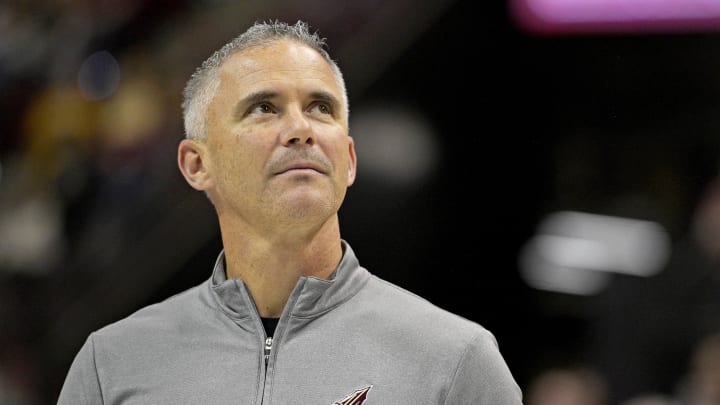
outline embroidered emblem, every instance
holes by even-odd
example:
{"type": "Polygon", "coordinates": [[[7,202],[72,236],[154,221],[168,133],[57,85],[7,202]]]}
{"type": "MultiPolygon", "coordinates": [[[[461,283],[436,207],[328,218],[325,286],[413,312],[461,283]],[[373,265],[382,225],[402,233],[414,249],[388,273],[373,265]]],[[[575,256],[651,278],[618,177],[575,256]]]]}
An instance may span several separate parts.
{"type": "Polygon", "coordinates": [[[359,389],[355,391],[351,394],[340,400],[333,403],[332,405],[360,405],[364,403],[367,397],[368,393],[372,387],[372,385],[364,388],[359,389]]]}

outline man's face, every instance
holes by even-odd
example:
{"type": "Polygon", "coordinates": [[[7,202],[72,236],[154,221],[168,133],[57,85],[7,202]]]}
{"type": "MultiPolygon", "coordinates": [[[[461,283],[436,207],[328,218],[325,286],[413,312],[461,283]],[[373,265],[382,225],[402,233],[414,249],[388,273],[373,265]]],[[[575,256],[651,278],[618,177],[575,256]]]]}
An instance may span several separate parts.
{"type": "Polygon", "coordinates": [[[321,224],[336,213],[355,177],[355,153],[353,141],[348,135],[348,126],[342,94],[328,63],[314,50],[290,41],[282,41],[267,46],[255,47],[229,57],[220,68],[220,86],[208,109],[205,165],[212,180],[208,191],[221,217],[230,216],[232,221],[240,220],[253,226],[276,226],[284,221],[289,227],[304,223],[314,226],[321,224]]]}

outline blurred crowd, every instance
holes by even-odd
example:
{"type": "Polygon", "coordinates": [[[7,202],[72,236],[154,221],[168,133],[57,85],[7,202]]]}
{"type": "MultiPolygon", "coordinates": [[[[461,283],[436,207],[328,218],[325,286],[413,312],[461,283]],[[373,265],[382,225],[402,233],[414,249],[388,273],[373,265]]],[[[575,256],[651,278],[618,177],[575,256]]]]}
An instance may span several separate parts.
{"type": "MultiPolygon", "coordinates": [[[[172,41],[159,42],[164,32],[172,32],[172,10],[182,11],[183,2],[122,1],[13,1],[0,3],[0,90],[3,94],[0,106],[0,403],[14,405],[53,403],[71,355],[87,331],[147,299],[169,269],[140,284],[136,273],[159,259],[176,265],[184,259],[163,242],[173,233],[167,223],[199,216],[191,202],[180,204],[169,197],[183,190],[174,170],[174,147],[182,135],[179,90],[189,70],[180,63],[189,54],[176,52],[172,41]],[[93,311],[93,302],[107,302],[107,308],[93,311]],[[147,41],[137,46],[136,35],[147,35],[147,41]],[[126,278],[141,286],[127,289],[126,278]],[[164,19],[153,18],[160,12],[164,19]]],[[[212,231],[211,224],[188,237],[188,247],[204,241],[212,231]]]]}
{"type": "MultiPolygon", "coordinates": [[[[688,367],[686,371],[678,371],[676,382],[670,390],[640,392],[622,400],[618,405],[720,405],[720,331],[718,333],[704,337],[692,350],[692,355],[688,360],[688,367]]],[[[547,368],[536,375],[526,391],[526,405],[606,405],[616,403],[611,401],[610,390],[607,379],[603,373],[593,366],[585,364],[575,364],[547,368]]]]}

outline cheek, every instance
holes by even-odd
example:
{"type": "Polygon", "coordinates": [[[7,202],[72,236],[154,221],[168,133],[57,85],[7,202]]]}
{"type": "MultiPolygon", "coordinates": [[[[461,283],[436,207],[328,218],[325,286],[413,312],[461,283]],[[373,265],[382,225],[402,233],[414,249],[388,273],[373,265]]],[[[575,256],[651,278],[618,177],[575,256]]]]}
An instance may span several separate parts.
{"type": "Polygon", "coordinates": [[[236,181],[239,178],[245,173],[252,169],[252,155],[248,155],[243,151],[227,146],[222,156],[222,166],[221,170],[224,177],[227,179],[236,181]]]}
{"type": "Polygon", "coordinates": [[[241,176],[244,174],[253,174],[253,176],[262,175],[268,154],[272,151],[272,145],[267,145],[267,143],[260,142],[260,139],[251,133],[246,133],[239,135],[233,135],[228,138],[222,149],[221,153],[225,168],[226,175],[233,177],[241,176]]]}

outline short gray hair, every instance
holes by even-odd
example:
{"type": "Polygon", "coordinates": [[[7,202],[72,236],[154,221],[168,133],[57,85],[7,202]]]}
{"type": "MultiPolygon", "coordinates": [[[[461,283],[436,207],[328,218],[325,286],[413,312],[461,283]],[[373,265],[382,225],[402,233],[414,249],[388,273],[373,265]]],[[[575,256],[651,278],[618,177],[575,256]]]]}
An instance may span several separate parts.
{"type": "Polygon", "coordinates": [[[255,22],[250,28],[215,52],[194,72],[184,88],[182,105],[185,135],[189,139],[204,139],[207,135],[206,115],[209,105],[216,93],[219,86],[219,67],[232,55],[253,47],[265,45],[282,40],[292,40],[308,46],[318,52],[329,64],[341,91],[345,108],[345,119],[349,119],[349,109],[347,92],[343,76],[339,67],[326,50],[326,39],[322,37],[316,32],[311,32],[308,23],[299,20],[293,25],[275,20],[276,21],[255,22]]]}

